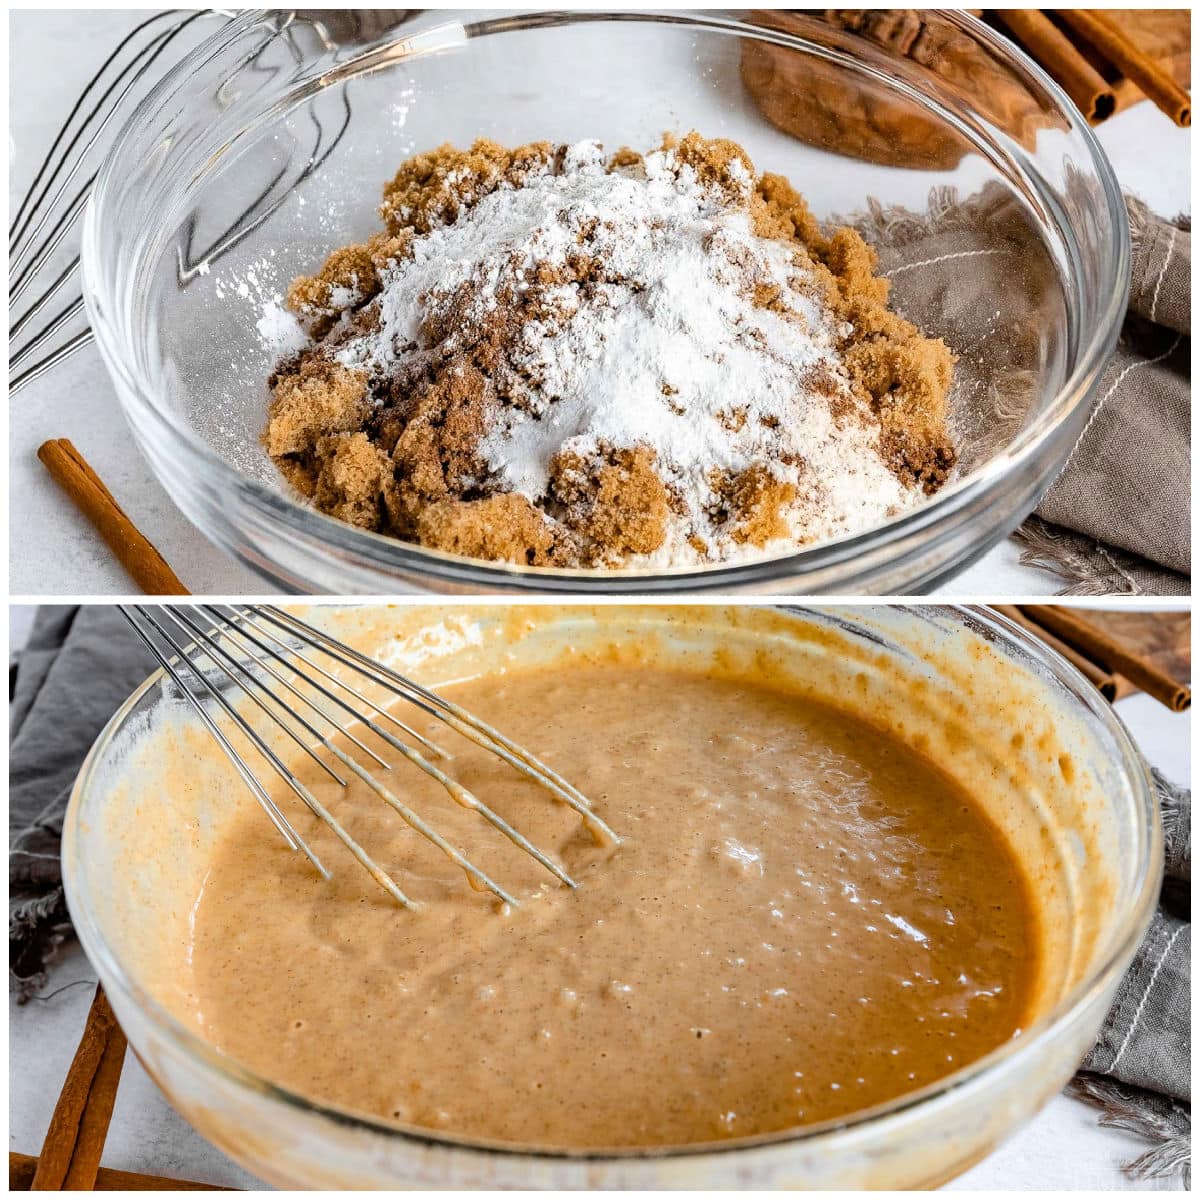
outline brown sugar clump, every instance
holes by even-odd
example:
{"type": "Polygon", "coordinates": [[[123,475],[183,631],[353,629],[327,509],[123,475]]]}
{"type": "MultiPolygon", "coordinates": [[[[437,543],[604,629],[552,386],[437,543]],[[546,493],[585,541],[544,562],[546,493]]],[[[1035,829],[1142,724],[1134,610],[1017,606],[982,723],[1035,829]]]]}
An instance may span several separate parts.
{"type": "Polygon", "coordinates": [[[412,397],[381,411],[374,425],[383,448],[390,450],[396,480],[385,497],[392,525],[407,537],[416,527],[417,516],[429,504],[462,496],[487,471],[477,453],[492,404],[490,381],[475,367],[465,367],[443,374],[412,397]]]}
{"type": "MultiPolygon", "coordinates": [[[[901,322],[900,318],[886,309],[890,286],[888,280],[876,275],[877,255],[856,230],[844,226],[826,240],[819,257],[836,278],[844,304],[860,312],[873,311],[879,318],[885,313],[897,323],[901,322]]],[[[917,331],[910,324],[907,328],[917,331]]]]}
{"type": "Polygon", "coordinates": [[[390,461],[362,431],[353,433],[342,433],[323,438],[316,448],[320,465],[313,497],[318,508],[343,521],[364,529],[377,530],[380,526],[384,484],[391,474],[390,461]]]}
{"type": "Polygon", "coordinates": [[[926,337],[917,327],[888,308],[889,282],[876,274],[877,255],[856,230],[844,226],[827,238],[802,198],[784,177],[764,174],[750,203],[754,227],[758,235],[798,243],[824,281],[826,303],[851,330],[841,348],[853,390],[868,404],[880,422],[880,451],[891,470],[905,482],[916,482],[929,493],[944,483],[957,458],[946,427],[948,397],[952,380],[954,356],[942,340],[926,337]]]}
{"type": "Polygon", "coordinates": [[[296,278],[287,291],[286,305],[308,323],[313,336],[321,337],[327,331],[342,311],[376,295],[381,287],[377,271],[365,245],[353,245],[334,250],[316,276],[296,278]]]}
{"type": "Polygon", "coordinates": [[[480,138],[465,152],[447,144],[407,160],[385,187],[380,213],[389,231],[394,234],[410,230],[422,235],[441,225],[452,224],[463,210],[472,206],[503,184],[519,187],[531,173],[545,172],[553,165],[555,148],[550,142],[532,143],[510,150],[491,140],[480,138]]]}
{"type": "Polygon", "coordinates": [[[419,543],[429,547],[474,558],[522,563],[532,566],[565,566],[578,564],[578,555],[569,533],[537,508],[523,494],[498,493],[480,500],[439,502],[423,508],[417,516],[415,532],[419,543]]]}
{"type": "Polygon", "coordinates": [[[736,542],[761,548],[771,541],[787,537],[791,531],[784,515],[787,506],[795,500],[797,492],[795,485],[775,478],[767,467],[756,464],[736,474],[717,472],[713,481],[714,492],[719,496],[731,527],[731,535],[736,542]]]}
{"type": "Polygon", "coordinates": [[[644,156],[640,153],[627,146],[622,146],[609,159],[608,166],[610,170],[629,169],[640,167],[644,164],[644,156]]]}
{"type": "Polygon", "coordinates": [[[311,499],[315,494],[317,486],[318,468],[309,461],[280,455],[274,460],[276,465],[288,483],[304,496],[311,499]]]}
{"type": "Polygon", "coordinates": [[[853,384],[868,397],[881,424],[881,450],[893,471],[916,480],[929,493],[944,483],[956,459],[945,432],[945,401],[952,375],[952,356],[943,342],[922,337],[915,332],[906,338],[904,329],[895,329],[891,338],[857,343],[846,350],[846,361],[853,384]]]}
{"type": "Polygon", "coordinates": [[[804,200],[785,177],[767,172],[759,178],[750,202],[750,210],[755,232],[762,237],[785,241],[793,241],[813,251],[818,257],[825,244],[825,239],[820,227],[804,200]]]}
{"type": "Polygon", "coordinates": [[[562,521],[583,535],[591,545],[589,553],[597,565],[635,555],[653,553],[664,544],[671,512],[669,493],[655,467],[655,451],[646,445],[632,448],[611,450],[589,463],[576,454],[560,452],[551,463],[551,492],[567,509],[562,521]]]}
{"type": "Polygon", "coordinates": [[[754,176],[753,163],[744,149],[739,144],[728,139],[707,139],[694,131],[678,139],[668,133],[663,139],[662,149],[672,151],[680,163],[693,169],[701,183],[717,186],[728,195],[738,196],[744,193],[754,176]]]}
{"type": "Polygon", "coordinates": [[[329,331],[343,311],[355,308],[378,295],[382,288],[380,273],[386,266],[408,254],[413,238],[411,230],[395,234],[382,233],[374,235],[364,244],[353,244],[333,251],[315,276],[298,277],[289,287],[286,299],[287,306],[307,324],[311,336],[319,338],[329,331]]]}
{"type": "Polygon", "coordinates": [[[274,457],[303,454],[311,450],[322,436],[361,429],[371,407],[367,392],[367,376],[365,372],[347,368],[335,362],[312,356],[295,373],[280,375],[274,386],[265,438],[266,450],[274,457]]]}

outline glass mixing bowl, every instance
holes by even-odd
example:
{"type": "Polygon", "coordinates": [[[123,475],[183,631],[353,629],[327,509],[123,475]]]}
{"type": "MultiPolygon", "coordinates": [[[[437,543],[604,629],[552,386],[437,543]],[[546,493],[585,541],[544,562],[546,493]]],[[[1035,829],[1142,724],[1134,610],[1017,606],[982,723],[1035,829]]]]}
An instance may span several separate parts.
{"type": "Polygon", "coordinates": [[[1161,829],[1148,771],[1113,710],[1075,669],[1017,626],[991,614],[936,606],[781,610],[750,606],[530,606],[517,612],[492,605],[469,609],[424,606],[391,608],[382,626],[377,610],[306,614],[428,685],[519,661],[544,664],[568,646],[636,643],[696,670],[715,660],[731,668],[767,661],[836,703],[854,695],[899,736],[924,740],[924,750],[984,803],[1022,862],[1042,915],[1042,963],[1029,1028],[987,1056],[920,1091],[848,1118],[771,1135],[680,1149],[574,1153],[526,1150],[377,1121],[285,1091],[227,1057],[199,1035],[185,968],[188,922],[221,829],[254,799],[219,754],[201,754],[192,737],[209,737],[158,673],[146,681],[111,719],[80,771],[64,822],[63,877],[73,924],[136,1054],[177,1110],[201,1132],[256,1175],[281,1187],[756,1188],[898,1188],[937,1185],[983,1157],[1063,1086],[1093,1042],[1154,909],[1161,880],[1161,829]]]}
{"type": "Polygon", "coordinates": [[[207,536],[282,588],[333,594],[384,594],[413,588],[452,591],[540,590],[590,593],[737,590],[795,594],[915,592],[933,587],[978,557],[1026,516],[1063,464],[1082,430],[1124,312],[1131,258],[1126,215],[1113,173],[1085,121],[1057,86],[1008,42],[963,12],[941,15],[953,38],[945,62],[974,64],[966,75],[899,54],[871,37],[809,16],[574,12],[504,16],[440,11],[245,13],[185,58],[131,116],[99,174],[87,211],[83,240],[84,291],[92,327],[136,438],[152,468],[180,508],[207,536]],[[275,357],[256,327],[264,304],[333,249],[374,231],[381,186],[405,157],[444,142],[602,139],[609,146],[650,147],[666,132],[691,130],[741,141],[760,169],[785,174],[824,220],[875,210],[940,211],[954,198],[979,202],[969,228],[970,247],[949,287],[909,268],[893,274],[895,305],[959,352],[959,377],[950,402],[961,453],[960,476],[923,506],[870,531],[780,557],[721,567],[597,572],[485,563],[419,548],[338,522],[293,497],[259,444],[275,357]],[[897,166],[850,126],[831,135],[792,136],[746,87],[742,62],[767,49],[783,72],[773,94],[796,98],[845,88],[871,117],[886,112],[891,128],[926,130],[897,166]],[[1003,264],[1002,277],[978,271],[982,256],[1003,264]]]}

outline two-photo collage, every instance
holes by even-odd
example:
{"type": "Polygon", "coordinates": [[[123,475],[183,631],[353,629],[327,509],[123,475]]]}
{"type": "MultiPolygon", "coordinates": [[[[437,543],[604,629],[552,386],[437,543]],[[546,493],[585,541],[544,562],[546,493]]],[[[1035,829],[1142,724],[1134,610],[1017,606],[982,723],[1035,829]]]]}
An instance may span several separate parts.
{"type": "Polygon", "coordinates": [[[1190,9],[595,9],[9,9],[9,1191],[40,1190],[1189,1190],[1191,1185],[1191,18],[1190,9]]]}

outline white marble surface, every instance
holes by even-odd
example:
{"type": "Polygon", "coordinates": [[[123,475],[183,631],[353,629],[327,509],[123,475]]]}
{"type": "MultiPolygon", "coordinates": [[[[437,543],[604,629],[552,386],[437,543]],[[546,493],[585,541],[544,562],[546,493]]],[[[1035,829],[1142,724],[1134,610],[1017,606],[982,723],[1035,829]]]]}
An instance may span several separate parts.
{"type": "MultiPolygon", "coordinates": [[[[1145,1149],[1145,1144],[1127,1134],[1099,1128],[1094,1110],[1066,1096],[1056,1097],[1030,1124],[948,1187],[965,1190],[1108,1190],[1136,1188],[1119,1167],[1145,1149]]],[[[49,999],[19,1006],[10,999],[10,1149],[37,1154],[90,1004],[92,987],[74,981],[96,979],[91,966],[75,945],[54,969],[49,990],[68,988],[49,999]]],[[[177,1115],[131,1055],[124,1074],[105,1153],[105,1165],[120,1169],[170,1175],[234,1187],[255,1187],[253,1179],[203,1139],[177,1115]]],[[[1149,762],[1180,784],[1190,780],[1190,713],[1173,714],[1143,694],[1120,700],[1116,709],[1149,762]]],[[[10,610],[10,644],[15,652],[26,640],[33,610],[16,606],[10,610]]],[[[1141,1184],[1137,1190],[1170,1190],[1170,1183],[1141,1184]]]]}
{"type": "MultiPolygon", "coordinates": [[[[36,460],[36,447],[49,437],[70,435],[136,523],[160,549],[192,592],[213,594],[262,593],[265,583],[216,549],[186,521],[153,476],[130,439],[109,380],[94,348],[89,347],[17,396],[10,409],[10,539],[11,585],[14,595],[127,594],[132,583],[36,460]]],[[[135,20],[128,12],[98,9],[86,11],[17,11],[11,15],[10,197],[19,198],[81,86],[106,51],[135,20]]],[[[1143,197],[1155,211],[1171,214],[1190,209],[1190,131],[1176,129],[1149,105],[1143,103],[1104,124],[1098,133],[1125,187],[1143,197]]],[[[1002,544],[943,590],[959,595],[1043,595],[1057,590],[1054,576],[1019,565],[1014,547],[1002,544]]]]}

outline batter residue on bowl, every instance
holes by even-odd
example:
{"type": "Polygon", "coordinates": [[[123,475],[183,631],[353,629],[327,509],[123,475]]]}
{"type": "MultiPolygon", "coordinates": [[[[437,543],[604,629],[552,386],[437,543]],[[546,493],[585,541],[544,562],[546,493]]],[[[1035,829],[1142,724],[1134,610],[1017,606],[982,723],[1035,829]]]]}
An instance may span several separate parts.
{"type": "Polygon", "coordinates": [[[286,848],[257,809],[242,814],[219,842],[192,919],[195,1016],[205,1037],[256,1071],[310,1098],[392,1120],[473,1137],[557,1148],[681,1145],[780,1130],[853,1113],[941,1079],[1008,1040],[1026,1023],[1038,962],[1037,926],[1026,880],[1002,838],[974,802],[930,762],[857,718],[753,679],[578,660],[561,669],[518,669],[446,688],[445,693],[535,752],[579,786],[624,839],[618,848],[595,846],[575,814],[492,757],[455,739],[453,775],[564,864],[581,886],[570,891],[410,766],[392,772],[394,789],[521,901],[502,912],[362,784],[344,792],[313,767],[305,781],[423,907],[412,913],[395,906],[320,825],[281,795],[279,800],[336,874],[328,884],[286,848]]]}
{"type": "MultiPolygon", "coordinates": [[[[740,145],[691,134],[648,153],[542,142],[511,149],[480,139],[468,151],[446,146],[407,160],[384,190],[383,230],[363,244],[338,248],[315,276],[294,281],[287,302],[303,324],[294,353],[274,373],[265,447],[291,483],[320,509],[356,526],[471,557],[559,567],[692,566],[784,552],[877,526],[942,486],[956,458],[945,424],[952,353],[887,307],[888,282],[875,274],[875,254],[853,229],[824,232],[786,178],[757,173],[740,145]]],[[[278,330],[285,314],[275,312],[261,327],[278,330]]]]}

